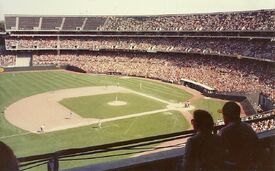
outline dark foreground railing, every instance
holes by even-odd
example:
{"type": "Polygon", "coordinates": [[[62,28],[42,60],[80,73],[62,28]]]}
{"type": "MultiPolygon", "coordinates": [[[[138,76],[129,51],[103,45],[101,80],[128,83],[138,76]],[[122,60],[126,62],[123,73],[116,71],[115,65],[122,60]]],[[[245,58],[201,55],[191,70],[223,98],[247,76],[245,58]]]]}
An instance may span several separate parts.
{"type": "MultiPolygon", "coordinates": [[[[59,171],[59,161],[87,160],[102,158],[106,158],[110,157],[128,155],[149,151],[157,148],[149,147],[145,147],[148,146],[153,145],[169,141],[174,140],[185,138],[194,135],[195,131],[193,130],[184,131],[175,133],[168,134],[149,137],[119,142],[88,147],[67,149],[45,154],[31,156],[18,158],[20,165],[20,170],[26,170],[37,167],[43,165],[47,165],[49,171],[59,171]],[[120,150],[128,150],[118,154],[107,154],[107,152],[118,151],[120,150]],[[106,154],[103,156],[96,156],[96,154],[106,154]],[[84,156],[90,156],[88,157],[82,157],[84,156]],[[137,151],[133,150],[140,149],[137,151]]],[[[269,116],[255,119],[246,121],[244,121],[248,123],[257,122],[270,119],[274,119],[275,118],[274,114],[269,116]]],[[[224,126],[222,125],[215,127],[215,130],[218,130],[224,126]]],[[[158,147],[161,148],[169,148],[174,146],[166,146],[164,147],[158,147]]]]}
{"type": "MultiPolygon", "coordinates": [[[[183,165],[183,159],[186,148],[180,147],[179,148],[175,148],[163,151],[161,151],[149,154],[144,154],[141,156],[136,156],[125,159],[116,160],[112,161],[95,164],[89,164],[85,166],[80,167],[76,167],[62,170],[63,171],[186,171],[182,169],[183,165]]],[[[275,154],[274,156],[275,148],[275,129],[267,131],[258,134],[259,140],[259,144],[257,158],[258,158],[256,170],[252,171],[271,171],[275,170],[275,154]]]]}

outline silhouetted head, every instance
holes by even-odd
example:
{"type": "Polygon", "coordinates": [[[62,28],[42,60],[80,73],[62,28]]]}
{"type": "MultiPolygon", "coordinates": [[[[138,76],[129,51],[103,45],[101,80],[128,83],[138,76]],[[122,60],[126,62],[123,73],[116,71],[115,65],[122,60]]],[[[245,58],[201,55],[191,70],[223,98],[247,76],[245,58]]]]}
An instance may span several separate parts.
{"type": "Polygon", "coordinates": [[[10,147],[5,144],[4,143],[0,141],[0,170],[3,171],[19,171],[18,166],[17,160],[13,152],[10,147]]]}
{"type": "Polygon", "coordinates": [[[230,122],[235,122],[240,120],[240,110],[241,110],[239,105],[236,103],[232,101],[225,103],[222,109],[223,116],[225,124],[229,123],[230,122]]]}
{"type": "Polygon", "coordinates": [[[193,115],[192,124],[195,130],[201,132],[210,132],[212,131],[214,126],[214,122],[212,117],[210,113],[206,111],[202,110],[195,110],[193,113],[193,115]]]}

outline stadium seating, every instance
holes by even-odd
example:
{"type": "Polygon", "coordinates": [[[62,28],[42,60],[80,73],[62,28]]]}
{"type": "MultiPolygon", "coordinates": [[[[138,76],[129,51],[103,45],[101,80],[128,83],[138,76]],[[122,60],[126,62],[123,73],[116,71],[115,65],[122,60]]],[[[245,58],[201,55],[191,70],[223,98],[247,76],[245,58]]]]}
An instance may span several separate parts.
{"type": "Polygon", "coordinates": [[[19,20],[19,29],[22,30],[37,30],[34,28],[38,28],[39,27],[39,23],[40,17],[20,17],[19,20]]]}
{"type": "Polygon", "coordinates": [[[12,37],[6,38],[6,50],[19,50],[60,49],[87,49],[85,50],[93,49],[96,47],[99,49],[117,49],[130,50],[151,51],[178,52],[212,54],[226,55],[251,57],[253,58],[260,59],[275,60],[275,56],[273,52],[273,46],[271,42],[267,40],[255,40],[251,41],[245,40],[234,39],[200,38],[202,37],[194,38],[172,38],[168,39],[158,38],[114,38],[76,37],[77,38],[69,37],[62,37],[58,38],[53,36],[49,37],[12,37]]]}
{"type": "Polygon", "coordinates": [[[18,17],[7,17],[5,18],[6,30],[15,30],[16,28],[16,18],[18,17]]]}
{"type": "MultiPolygon", "coordinates": [[[[48,66],[70,66],[78,68],[89,73],[118,74],[156,79],[179,84],[182,78],[197,82],[215,89],[220,95],[231,94],[244,94],[248,92],[259,92],[274,104],[275,99],[274,80],[274,44],[275,24],[274,20],[275,10],[271,10],[201,14],[142,16],[33,16],[5,15],[5,26],[6,32],[2,39],[5,43],[5,50],[0,52],[0,67],[13,67],[21,61],[17,58],[24,53],[29,55],[28,61],[24,59],[20,62],[31,63],[31,67],[48,66]],[[251,37],[242,36],[242,33],[251,33],[251,37]],[[170,32],[174,35],[169,37],[170,32]],[[201,33],[199,35],[192,33],[201,33]]],[[[274,129],[274,111],[267,114],[273,118],[262,119],[263,114],[243,118],[244,121],[251,121],[251,125],[256,132],[263,133],[274,129]],[[261,120],[252,122],[256,118],[261,120]]],[[[46,161],[54,159],[62,158],[61,152],[38,156],[34,160],[46,161]]],[[[161,169],[167,170],[166,166],[175,169],[178,158],[173,157],[171,165],[165,163],[161,169]]],[[[32,157],[20,158],[21,163],[32,161],[32,157]]],[[[74,150],[82,150],[85,154],[87,149],[74,149],[74,150]]],[[[161,170],[158,162],[157,170],[161,170]]],[[[158,161],[168,161],[164,158],[158,161]]],[[[182,156],[182,151],[177,157],[182,156]]],[[[224,124],[221,120],[218,124],[224,124]]],[[[141,162],[142,168],[145,162],[141,162]]],[[[129,164],[130,169],[134,168],[129,164]]]]}
{"type": "MultiPolygon", "coordinates": [[[[15,51],[19,53],[29,51],[33,52],[33,65],[65,65],[69,64],[80,68],[88,72],[102,73],[115,72],[131,75],[161,79],[166,81],[177,82],[182,78],[190,79],[214,88],[221,92],[262,92],[273,100],[275,95],[272,79],[272,64],[275,60],[272,38],[269,34],[274,32],[275,28],[274,18],[275,10],[260,10],[254,11],[201,14],[175,15],[140,16],[31,16],[5,15],[6,30],[13,33],[5,37],[5,46],[7,51],[15,51]],[[137,32],[152,31],[152,34],[163,31],[179,32],[186,31],[200,32],[205,31],[219,32],[230,31],[236,32],[233,37],[219,36],[208,36],[164,37],[151,36],[131,37],[119,36],[115,37],[93,36],[89,37],[86,31],[133,31],[137,32]],[[251,37],[244,37],[237,35],[246,31],[260,33],[265,32],[267,37],[260,37],[256,35],[251,37]],[[51,35],[50,31],[75,31],[69,35],[59,36],[51,35]],[[15,31],[35,31],[36,32],[23,34],[15,31]],[[40,30],[47,31],[47,35],[38,32],[40,30]],[[271,62],[256,62],[251,59],[271,62]],[[79,35],[78,32],[82,33],[85,35],[79,35]],[[142,54],[139,52],[147,52],[142,54]],[[238,59],[245,58],[245,60],[238,59]]],[[[15,57],[6,51],[1,58],[1,66],[14,66],[15,57]]]]}
{"type": "Polygon", "coordinates": [[[87,17],[87,20],[84,26],[83,30],[87,30],[85,31],[92,30],[99,30],[100,26],[104,25],[104,24],[106,20],[106,18],[104,17],[87,17]]]}
{"type": "Polygon", "coordinates": [[[92,53],[86,52],[79,53],[64,52],[59,55],[49,52],[46,54],[34,54],[33,59],[33,64],[38,65],[47,65],[51,64],[62,65],[71,65],[76,66],[88,72],[99,73],[119,72],[126,75],[130,75],[160,79],[172,82],[179,82],[181,78],[184,78],[199,82],[214,88],[221,92],[248,92],[261,91],[274,100],[274,90],[272,87],[272,76],[271,71],[272,65],[265,63],[251,63],[250,61],[240,60],[232,58],[220,57],[205,57],[182,55],[156,54],[114,53],[92,53]]]}
{"type": "Polygon", "coordinates": [[[64,24],[62,28],[62,30],[81,30],[83,23],[85,19],[84,17],[66,17],[64,24]]]}
{"type": "MultiPolygon", "coordinates": [[[[116,30],[125,31],[233,31],[237,30],[242,31],[249,31],[253,30],[258,31],[262,30],[266,31],[275,29],[275,24],[272,22],[275,10],[262,10],[258,11],[236,12],[221,13],[199,14],[177,15],[171,15],[167,16],[163,15],[155,16],[107,16],[106,23],[104,17],[74,16],[64,17],[64,25],[63,29],[61,25],[63,17],[42,17],[42,25],[41,30],[50,30],[54,31],[58,26],[65,31],[70,30],[74,31],[83,26],[84,30],[96,30],[98,29],[108,31],[118,31],[116,30]]],[[[31,30],[38,25],[37,18],[39,17],[27,16],[6,15],[7,24],[6,28],[8,31],[15,26],[17,21],[13,18],[19,18],[19,26],[18,30],[31,30]]]]}
{"type": "Polygon", "coordinates": [[[61,24],[63,19],[63,17],[43,17],[42,20],[41,30],[59,30],[61,28],[61,24]]]}
{"type": "Polygon", "coordinates": [[[1,55],[0,53],[0,67],[9,66],[15,66],[16,59],[16,55],[15,54],[7,53],[6,54],[2,53],[1,55]]]}

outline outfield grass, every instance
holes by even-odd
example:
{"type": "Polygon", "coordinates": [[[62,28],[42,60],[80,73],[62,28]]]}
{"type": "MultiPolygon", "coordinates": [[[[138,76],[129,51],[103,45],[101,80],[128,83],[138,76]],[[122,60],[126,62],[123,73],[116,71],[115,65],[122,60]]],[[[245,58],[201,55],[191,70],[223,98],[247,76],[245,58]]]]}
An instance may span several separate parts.
{"type": "Polygon", "coordinates": [[[168,86],[166,85],[170,85],[165,83],[156,85],[156,82],[154,81],[147,80],[140,78],[135,78],[125,79],[121,78],[119,79],[120,85],[125,86],[134,90],[141,92],[145,94],[151,95],[160,99],[166,100],[172,102],[176,102],[176,103],[185,101],[191,98],[192,96],[193,95],[175,86],[168,86]],[[141,83],[141,87],[140,89],[140,85],[141,83]]]}
{"type": "Polygon", "coordinates": [[[89,96],[78,97],[62,99],[59,103],[63,105],[67,108],[83,117],[88,118],[95,118],[102,119],[128,115],[133,114],[144,112],[157,110],[166,108],[167,104],[154,100],[148,98],[143,96],[132,93],[113,93],[109,94],[105,94],[89,96]],[[117,106],[112,106],[107,103],[116,100],[116,96],[119,101],[127,102],[127,105],[117,106]]]}

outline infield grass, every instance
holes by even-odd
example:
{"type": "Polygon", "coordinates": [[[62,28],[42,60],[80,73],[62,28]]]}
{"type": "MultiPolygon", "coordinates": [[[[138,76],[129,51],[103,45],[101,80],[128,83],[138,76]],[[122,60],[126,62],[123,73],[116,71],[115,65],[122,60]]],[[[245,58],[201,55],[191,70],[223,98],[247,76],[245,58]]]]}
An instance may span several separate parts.
{"type": "Polygon", "coordinates": [[[95,118],[102,119],[133,114],[144,112],[157,110],[166,108],[166,104],[146,97],[132,93],[112,93],[110,94],[103,94],[99,95],[87,96],[71,98],[66,98],[59,102],[60,103],[72,111],[73,111],[83,117],[88,118],[95,118]],[[125,105],[117,106],[112,106],[107,103],[117,100],[116,99],[127,103],[125,105]]]}

